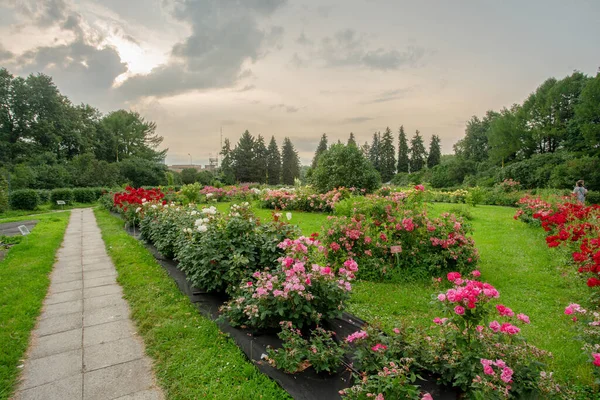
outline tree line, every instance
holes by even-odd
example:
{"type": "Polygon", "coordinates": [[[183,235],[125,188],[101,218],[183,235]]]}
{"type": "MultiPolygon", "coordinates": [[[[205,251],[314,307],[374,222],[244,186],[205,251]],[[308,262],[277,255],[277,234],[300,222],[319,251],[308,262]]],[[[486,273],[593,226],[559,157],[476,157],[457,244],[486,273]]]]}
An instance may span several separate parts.
{"type": "Polygon", "coordinates": [[[26,77],[13,76],[6,68],[0,68],[0,172],[9,178],[12,189],[26,188],[47,189],[61,187],[112,186],[127,183],[138,185],[156,185],[166,183],[166,168],[163,163],[167,150],[157,150],[163,139],[156,132],[156,124],[141,117],[137,112],[122,110],[114,111],[104,115],[88,104],[75,105],[58,90],[51,77],[43,74],[32,74],[26,77]]]}
{"type": "MultiPolygon", "coordinates": [[[[394,141],[394,135],[388,126],[382,136],[381,132],[374,133],[371,144],[365,142],[360,148],[363,155],[373,166],[380,175],[383,182],[391,181],[397,173],[411,173],[418,172],[426,168],[432,168],[441,162],[441,142],[438,135],[432,135],[428,151],[426,150],[423,138],[418,129],[410,141],[410,148],[403,125],[398,130],[398,149],[397,153],[394,141]]],[[[320,157],[328,148],[328,140],[327,135],[323,133],[314,155],[311,166],[312,171],[316,168],[320,157]]],[[[349,146],[358,146],[354,135],[351,131],[347,144],[349,146]]]]}
{"type": "Polygon", "coordinates": [[[454,156],[434,171],[433,179],[441,185],[490,185],[505,178],[511,178],[520,181],[525,187],[571,187],[576,180],[583,179],[596,188],[600,188],[600,72],[593,78],[577,71],[562,79],[550,78],[545,81],[520,104],[513,104],[498,111],[490,110],[482,117],[474,116],[467,122],[464,137],[454,145],[454,156]]]}
{"type": "Polygon", "coordinates": [[[229,184],[237,182],[254,182],[275,185],[283,184],[288,185],[293,185],[295,180],[300,177],[300,162],[298,154],[289,138],[285,137],[280,151],[274,136],[272,136],[267,147],[264,137],[260,134],[256,137],[252,136],[247,129],[240,138],[236,146],[232,150],[230,140],[226,138],[220,153],[222,157],[220,172],[222,182],[229,184]]]}

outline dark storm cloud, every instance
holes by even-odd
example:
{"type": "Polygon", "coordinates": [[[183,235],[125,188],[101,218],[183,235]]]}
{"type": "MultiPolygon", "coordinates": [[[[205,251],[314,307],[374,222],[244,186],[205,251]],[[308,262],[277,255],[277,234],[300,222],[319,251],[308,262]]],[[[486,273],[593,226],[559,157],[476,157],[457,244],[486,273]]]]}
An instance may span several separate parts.
{"type": "Polygon", "coordinates": [[[254,62],[261,58],[269,48],[276,46],[283,33],[283,27],[261,28],[262,20],[284,4],[286,0],[225,0],[191,1],[176,1],[173,12],[176,18],[190,24],[192,28],[192,34],[183,41],[173,46],[169,62],[152,70],[149,75],[137,75],[124,82],[120,89],[121,94],[130,98],[141,96],[162,96],[173,95],[193,90],[224,87],[231,86],[241,78],[243,64],[248,60],[254,62]]]}
{"type": "Polygon", "coordinates": [[[96,103],[99,96],[109,91],[113,84],[115,77],[127,71],[126,64],[122,63],[117,51],[113,48],[107,47],[100,49],[85,43],[79,39],[69,44],[51,47],[40,47],[26,52],[17,58],[17,64],[21,66],[19,72],[23,74],[41,72],[51,75],[62,91],[71,96],[73,101],[78,102],[82,101],[96,103]]]}
{"type": "Polygon", "coordinates": [[[317,56],[324,61],[327,66],[334,67],[355,66],[364,67],[376,70],[393,70],[398,69],[404,66],[414,66],[424,55],[424,49],[414,46],[407,47],[403,52],[396,49],[370,48],[364,36],[360,35],[352,28],[336,32],[333,36],[324,37],[321,41],[317,56]]]}

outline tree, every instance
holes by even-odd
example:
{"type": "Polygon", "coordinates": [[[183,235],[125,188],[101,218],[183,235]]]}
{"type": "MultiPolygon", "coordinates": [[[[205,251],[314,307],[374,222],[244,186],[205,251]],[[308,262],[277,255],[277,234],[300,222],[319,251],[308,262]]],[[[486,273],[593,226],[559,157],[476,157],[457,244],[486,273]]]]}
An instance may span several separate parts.
{"type": "Polygon", "coordinates": [[[194,168],[184,168],[181,172],[181,179],[183,184],[192,184],[196,182],[197,180],[197,170],[194,168]]]}
{"type": "Polygon", "coordinates": [[[510,109],[504,108],[500,113],[498,117],[494,118],[490,125],[488,132],[489,158],[491,162],[497,165],[504,165],[504,163],[517,159],[519,154],[523,157],[529,157],[532,153],[526,149],[532,149],[532,145],[528,145],[531,141],[531,137],[527,131],[525,121],[519,105],[513,105],[510,109]]]}
{"type": "Polygon", "coordinates": [[[361,151],[357,146],[336,144],[321,156],[311,178],[311,182],[319,192],[324,193],[339,187],[352,187],[365,190],[370,193],[380,186],[380,178],[379,174],[372,165],[363,155],[361,151]]]}
{"type": "Polygon", "coordinates": [[[380,171],[382,182],[389,182],[393,177],[395,175],[396,167],[395,148],[393,134],[388,126],[381,139],[379,146],[380,171]]]}
{"type": "Polygon", "coordinates": [[[429,152],[427,160],[427,167],[432,168],[435,166],[440,164],[441,156],[441,149],[440,144],[441,142],[439,136],[435,135],[432,135],[430,143],[429,152]]]}
{"type": "Polygon", "coordinates": [[[254,156],[255,181],[259,183],[266,183],[267,179],[267,171],[268,153],[267,148],[265,144],[264,138],[259,134],[257,138],[255,143],[254,156]]]}
{"type": "Polygon", "coordinates": [[[420,134],[419,130],[417,130],[411,141],[410,158],[410,173],[417,172],[424,168],[426,164],[426,160],[427,156],[422,136],[420,134]]]}
{"type": "Polygon", "coordinates": [[[489,156],[488,133],[492,121],[499,116],[499,113],[490,110],[486,114],[486,116],[481,119],[474,115],[467,123],[465,131],[465,137],[455,144],[454,147],[455,154],[463,159],[475,162],[482,162],[487,160],[489,156]]]}
{"type": "Polygon", "coordinates": [[[409,172],[409,150],[407,138],[404,129],[402,125],[399,129],[399,141],[398,156],[397,171],[398,173],[402,172],[407,173],[409,172]]]}
{"type": "Polygon", "coordinates": [[[381,136],[380,132],[378,132],[373,134],[373,140],[369,152],[369,159],[372,164],[379,173],[380,171],[380,147],[379,145],[381,140],[381,136]]]}
{"type": "Polygon", "coordinates": [[[156,123],[152,122],[148,122],[136,112],[123,110],[119,110],[110,113],[101,120],[101,125],[99,134],[96,139],[96,147],[102,150],[100,154],[106,154],[106,161],[112,162],[114,161],[118,162],[130,157],[141,158],[156,162],[163,160],[166,154],[167,150],[157,151],[156,149],[162,142],[164,138],[156,134],[156,123]]]}
{"type": "Polygon", "coordinates": [[[583,137],[581,141],[585,143],[589,153],[600,155],[600,71],[595,78],[589,80],[581,92],[580,102],[575,109],[577,122],[581,126],[581,130],[583,137]]]}
{"type": "Polygon", "coordinates": [[[162,164],[156,163],[146,159],[130,157],[118,164],[120,168],[120,173],[127,183],[134,187],[163,185],[167,182],[166,175],[166,166],[162,164]]]}
{"type": "Polygon", "coordinates": [[[294,179],[300,177],[300,163],[298,155],[290,139],[287,136],[284,140],[282,148],[282,183],[286,185],[294,185],[294,179]]]}
{"type": "Polygon", "coordinates": [[[281,175],[281,158],[279,150],[274,136],[272,136],[267,152],[268,152],[267,159],[267,167],[268,185],[277,185],[280,183],[281,175]]]}
{"type": "Polygon", "coordinates": [[[246,130],[241,136],[237,145],[232,153],[233,163],[233,167],[236,181],[241,182],[253,182],[256,176],[254,159],[255,141],[254,137],[246,130]]]}
{"type": "Polygon", "coordinates": [[[226,138],[220,153],[222,156],[220,169],[220,173],[222,181],[226,184],[231,184],[235,183],[235,172],[233,168],[233,156],[230,142],[228,138],[226,138]]]}
{"type": "Polygon", "coordinates": [[[361,152],[366,159],[369,160],[370,158],[370,146],[367,141],[360,147],[361,152]]]}
{"type": "Polygon", "coordinates": [[[328,142],[327,135],[323,133],[315,153],[314,157],[312,161],[311,168],[315,168],[317,164],[319,156],[327,150],[328,146],[328,142]]]}
{"type": "Polygon", "coordinates": [[[352,145],[357,146],[357,144],[353,132],[351,132],[349,136],[348,142],[347,143],[348,145],[352,145]]]}

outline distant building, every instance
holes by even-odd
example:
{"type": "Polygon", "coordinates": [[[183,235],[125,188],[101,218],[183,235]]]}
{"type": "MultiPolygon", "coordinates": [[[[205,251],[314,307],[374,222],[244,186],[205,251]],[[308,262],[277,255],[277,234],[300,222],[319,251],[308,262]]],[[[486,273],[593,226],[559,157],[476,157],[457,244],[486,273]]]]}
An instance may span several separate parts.
{"type": "Polygon", "coordinates": [[[202,169],[204,168],[200,165],[191,165],[187,164],[189,165],[173,165],[167,166],[168,169],[172,171],[180,173],[183,169],[188,169],[192,168],[197,170],[198,171],[204,170],[202,169]]]}

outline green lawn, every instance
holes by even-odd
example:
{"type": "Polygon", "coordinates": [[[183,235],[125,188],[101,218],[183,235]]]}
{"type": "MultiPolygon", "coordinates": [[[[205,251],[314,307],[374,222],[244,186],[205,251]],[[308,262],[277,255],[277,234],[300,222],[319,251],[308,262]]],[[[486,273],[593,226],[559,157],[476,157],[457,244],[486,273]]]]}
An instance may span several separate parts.
{"type": "Polygon", "coordinates": [[[28,218],[21,218],[27,216],[32,216],[32,219],[38,219],[33,217],[40,215],[59,212],[79,208],[87,208],[95,206],[95,203],[92,204],[88,203],[72,203],[68,205],[61,207],[56,207],[49,203],[41,205],[35,210],[10,210],[0,213],[0,223],[12,222],[28,218]]]}
{"type": "MultiPolygon", "coordinates": [[[[53,266],[56,252],[62,241],[70,213],[57,213],[35,217],[40,221],[29,235],[9,250],[5,259],[0,262],[0,399],[7,399],[12,392],[19,372],[18,366],[29,344],[30,332],[34,327],[49,285],[49,275],[53,266]]],[[[26,217],[20,220],[30,219],[26,217]]]]}
{"type": "Polygon", "coordinates": [[[96,215],[107,249],[118,271],[118,281],[122,286],[132,312],[132,317],[146,345],[146,351],[155,361],[155,374],[168,399],[198,399],[202,398],[225,399],[289,399],[287,393],[249,362],[238,347],[225,335],[221,333],[215,323],[201,316],[186,296],[181,293],[174,282],[141,243],[123,231],[123,221],[103,210],[95,210],[96,215]]]}

